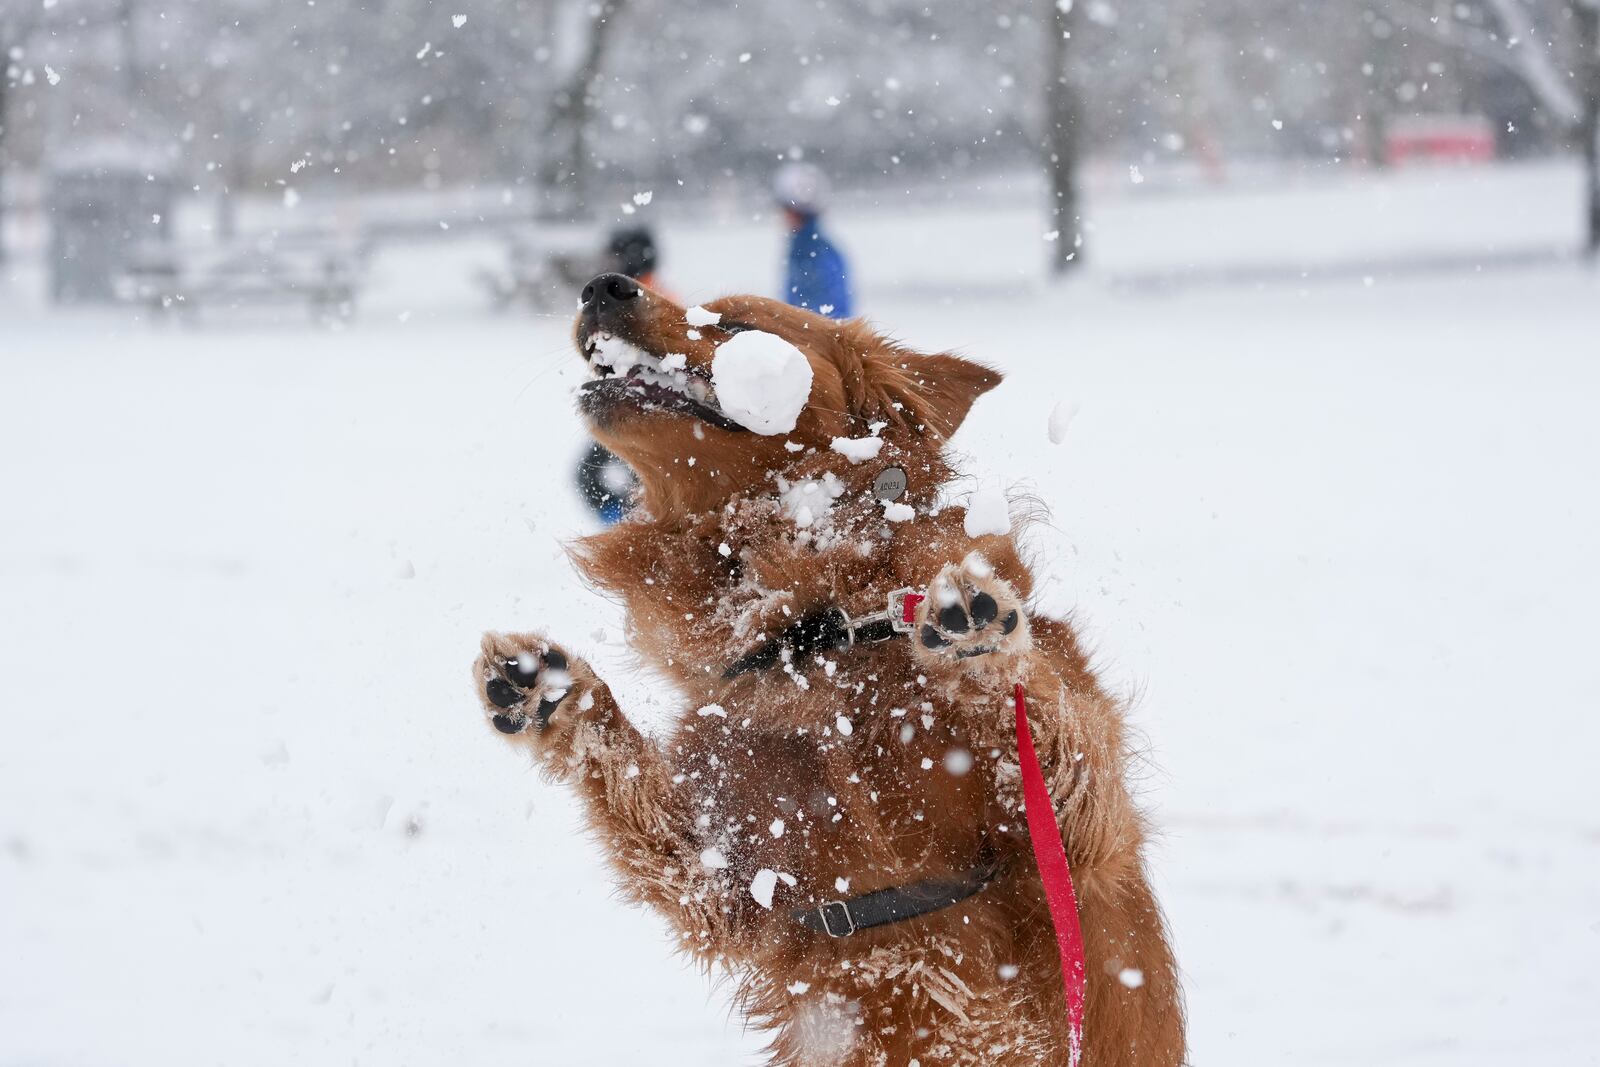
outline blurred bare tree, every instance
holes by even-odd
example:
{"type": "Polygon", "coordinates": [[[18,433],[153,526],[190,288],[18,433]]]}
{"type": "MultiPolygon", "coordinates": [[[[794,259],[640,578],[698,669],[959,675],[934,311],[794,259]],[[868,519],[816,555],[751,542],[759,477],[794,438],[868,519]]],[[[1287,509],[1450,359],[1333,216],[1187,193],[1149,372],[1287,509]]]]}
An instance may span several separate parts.
{"type": "Polygon", "coordinates": [[[1600,0],[1575,0],[1574,15],[1581,57],[1576,80],[1582,103],[1582,115],[1578,130],[1587,171],[1587,252],[1591,258],[1600,259],[1600,0]]]}
{"type": "Polygon", "coordinates": [[[573,215],[582,214],[588,206],[593,162],[589,134],[597,106],[601,74],[616,36],[626,0],[598,0],[588,17],[580,60],[553,93],[544,126],[544,143],[547,153],[540,169],[540,190],[548,202],[573,215]]]}
{"type": "Polygon", "coordinates": [[[1047,46],[1044,80],[1043,124],[1044,132],[1042,147],[1049,192],[1049,223],[1053,237],[1050,267],[1053,274],[1061,275],[1080,264],[1083,241],[1077,184],[1083,138],[1082,77],[1075,61],[1081,42],[1074,40],[1078,8],[1073,0],[1045,0],[1048,10],[1044,21],[1047,46]]]}

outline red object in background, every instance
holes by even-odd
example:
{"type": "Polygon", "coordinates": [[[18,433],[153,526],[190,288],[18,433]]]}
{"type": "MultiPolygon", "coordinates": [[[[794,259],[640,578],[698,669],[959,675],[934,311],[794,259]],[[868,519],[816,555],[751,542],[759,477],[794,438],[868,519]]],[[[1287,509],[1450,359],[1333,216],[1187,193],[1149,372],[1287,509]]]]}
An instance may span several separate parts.
{"type": "Polygon", "coordinates": [[[1479,163],[1494,160],[1496,153],[1495,129],[1488,117],[1472,115],[1424,115],[1392,118],[1385,131],[1385,159],[1390,165],[1399,166],[1416,163],[1479,163]]]}

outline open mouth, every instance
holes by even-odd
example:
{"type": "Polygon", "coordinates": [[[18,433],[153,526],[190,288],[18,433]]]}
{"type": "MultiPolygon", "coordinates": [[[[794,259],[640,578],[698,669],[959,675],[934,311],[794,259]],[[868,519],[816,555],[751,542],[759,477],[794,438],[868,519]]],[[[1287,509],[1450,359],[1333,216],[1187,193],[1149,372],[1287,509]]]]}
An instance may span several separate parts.
{"type": "Polygon", "coordinates": [[[664,410],[690,415],[717,428],[740,433],[746,429],[717,408],[714,388],[707,374],[687,365],[686,357],[678,354],[656,355],[606,331],[597,331],[584,338],[581,348],[591,367],[592,377],[580,387],[580,405],[586,413],[602,419],[612,407],[624,403],[643,409],[664,410]]]}

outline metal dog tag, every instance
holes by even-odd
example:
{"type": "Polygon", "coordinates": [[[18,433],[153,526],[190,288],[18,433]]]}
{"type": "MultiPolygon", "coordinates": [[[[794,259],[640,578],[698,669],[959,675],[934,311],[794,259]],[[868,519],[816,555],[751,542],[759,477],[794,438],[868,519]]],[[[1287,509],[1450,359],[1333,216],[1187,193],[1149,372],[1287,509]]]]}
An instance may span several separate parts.
{"type": "Polygon", "coordinates": [[[875,496],[881,501],[890,502],[896,501],[904,494],[907,487],[907,477],[905,471],[898,467],[887,467],[876,477],[873,488],[875,496]]]}

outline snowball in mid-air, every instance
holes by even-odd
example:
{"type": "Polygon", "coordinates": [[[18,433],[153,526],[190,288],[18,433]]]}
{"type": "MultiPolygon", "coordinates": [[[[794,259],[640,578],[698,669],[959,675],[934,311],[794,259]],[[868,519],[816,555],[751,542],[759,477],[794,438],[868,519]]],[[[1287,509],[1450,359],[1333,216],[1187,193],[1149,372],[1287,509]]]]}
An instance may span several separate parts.
{"type": "Polygon", "coordinates": [[[702,327],[717,324],[721,318],[721,313],[711,311],[701,306],[697,305],[686,309],[685,320],[691,327],[702,327]]]}
{"type": "Polygon", "coordinates": [[[773,895],[778,877],[778,873],[770,869],[763,868],[757,871],[750,884],[750,892],[755,901],[764,908],[771,910],[773,895]]]}
{"type": "Polygon", "coordinates": [[[811,366],[799,349],[778,336],[760,331],[744,331],[719,346],[712,360],[712,379],[718,403],[724,413],[751,431],[765,435],[787,433],[794,429],[809,397],[813,376],[811,366]]]}
{"type": "Polygon", "coordinates": [[[964,530],[970,538],[989,534],[1003,535],[1010,532],[1011,526],[1008,504],[1005,495],[997,489],[981,489],[974,492],[967,508],[964,520],[964,530]]]}
{"type": "Polygon", "coordinates": [[[831,449],[847,457],[852,465],[874,458],[880,453],[884,443],[883,439],[878,437],[852,438],[834,437],[831,443],[831,449]]]}
{"type": "Polygon", "coordinates": [[[1078,412],[1078,404],[1071,402],[1058,402],[1053,407],[1048,417],[1047,430],[1048,438],[1052,444],[1060,444],[1064,442],[1071,422],[1078,412]]]}
{"type": "Polygon", "coordinates": [[[943,759],[943,764],[947,772],[954,776],[963,776],[971,770],[973,763],[972,754],[966,748],[954,747],[947,751],[943,759]]]}

